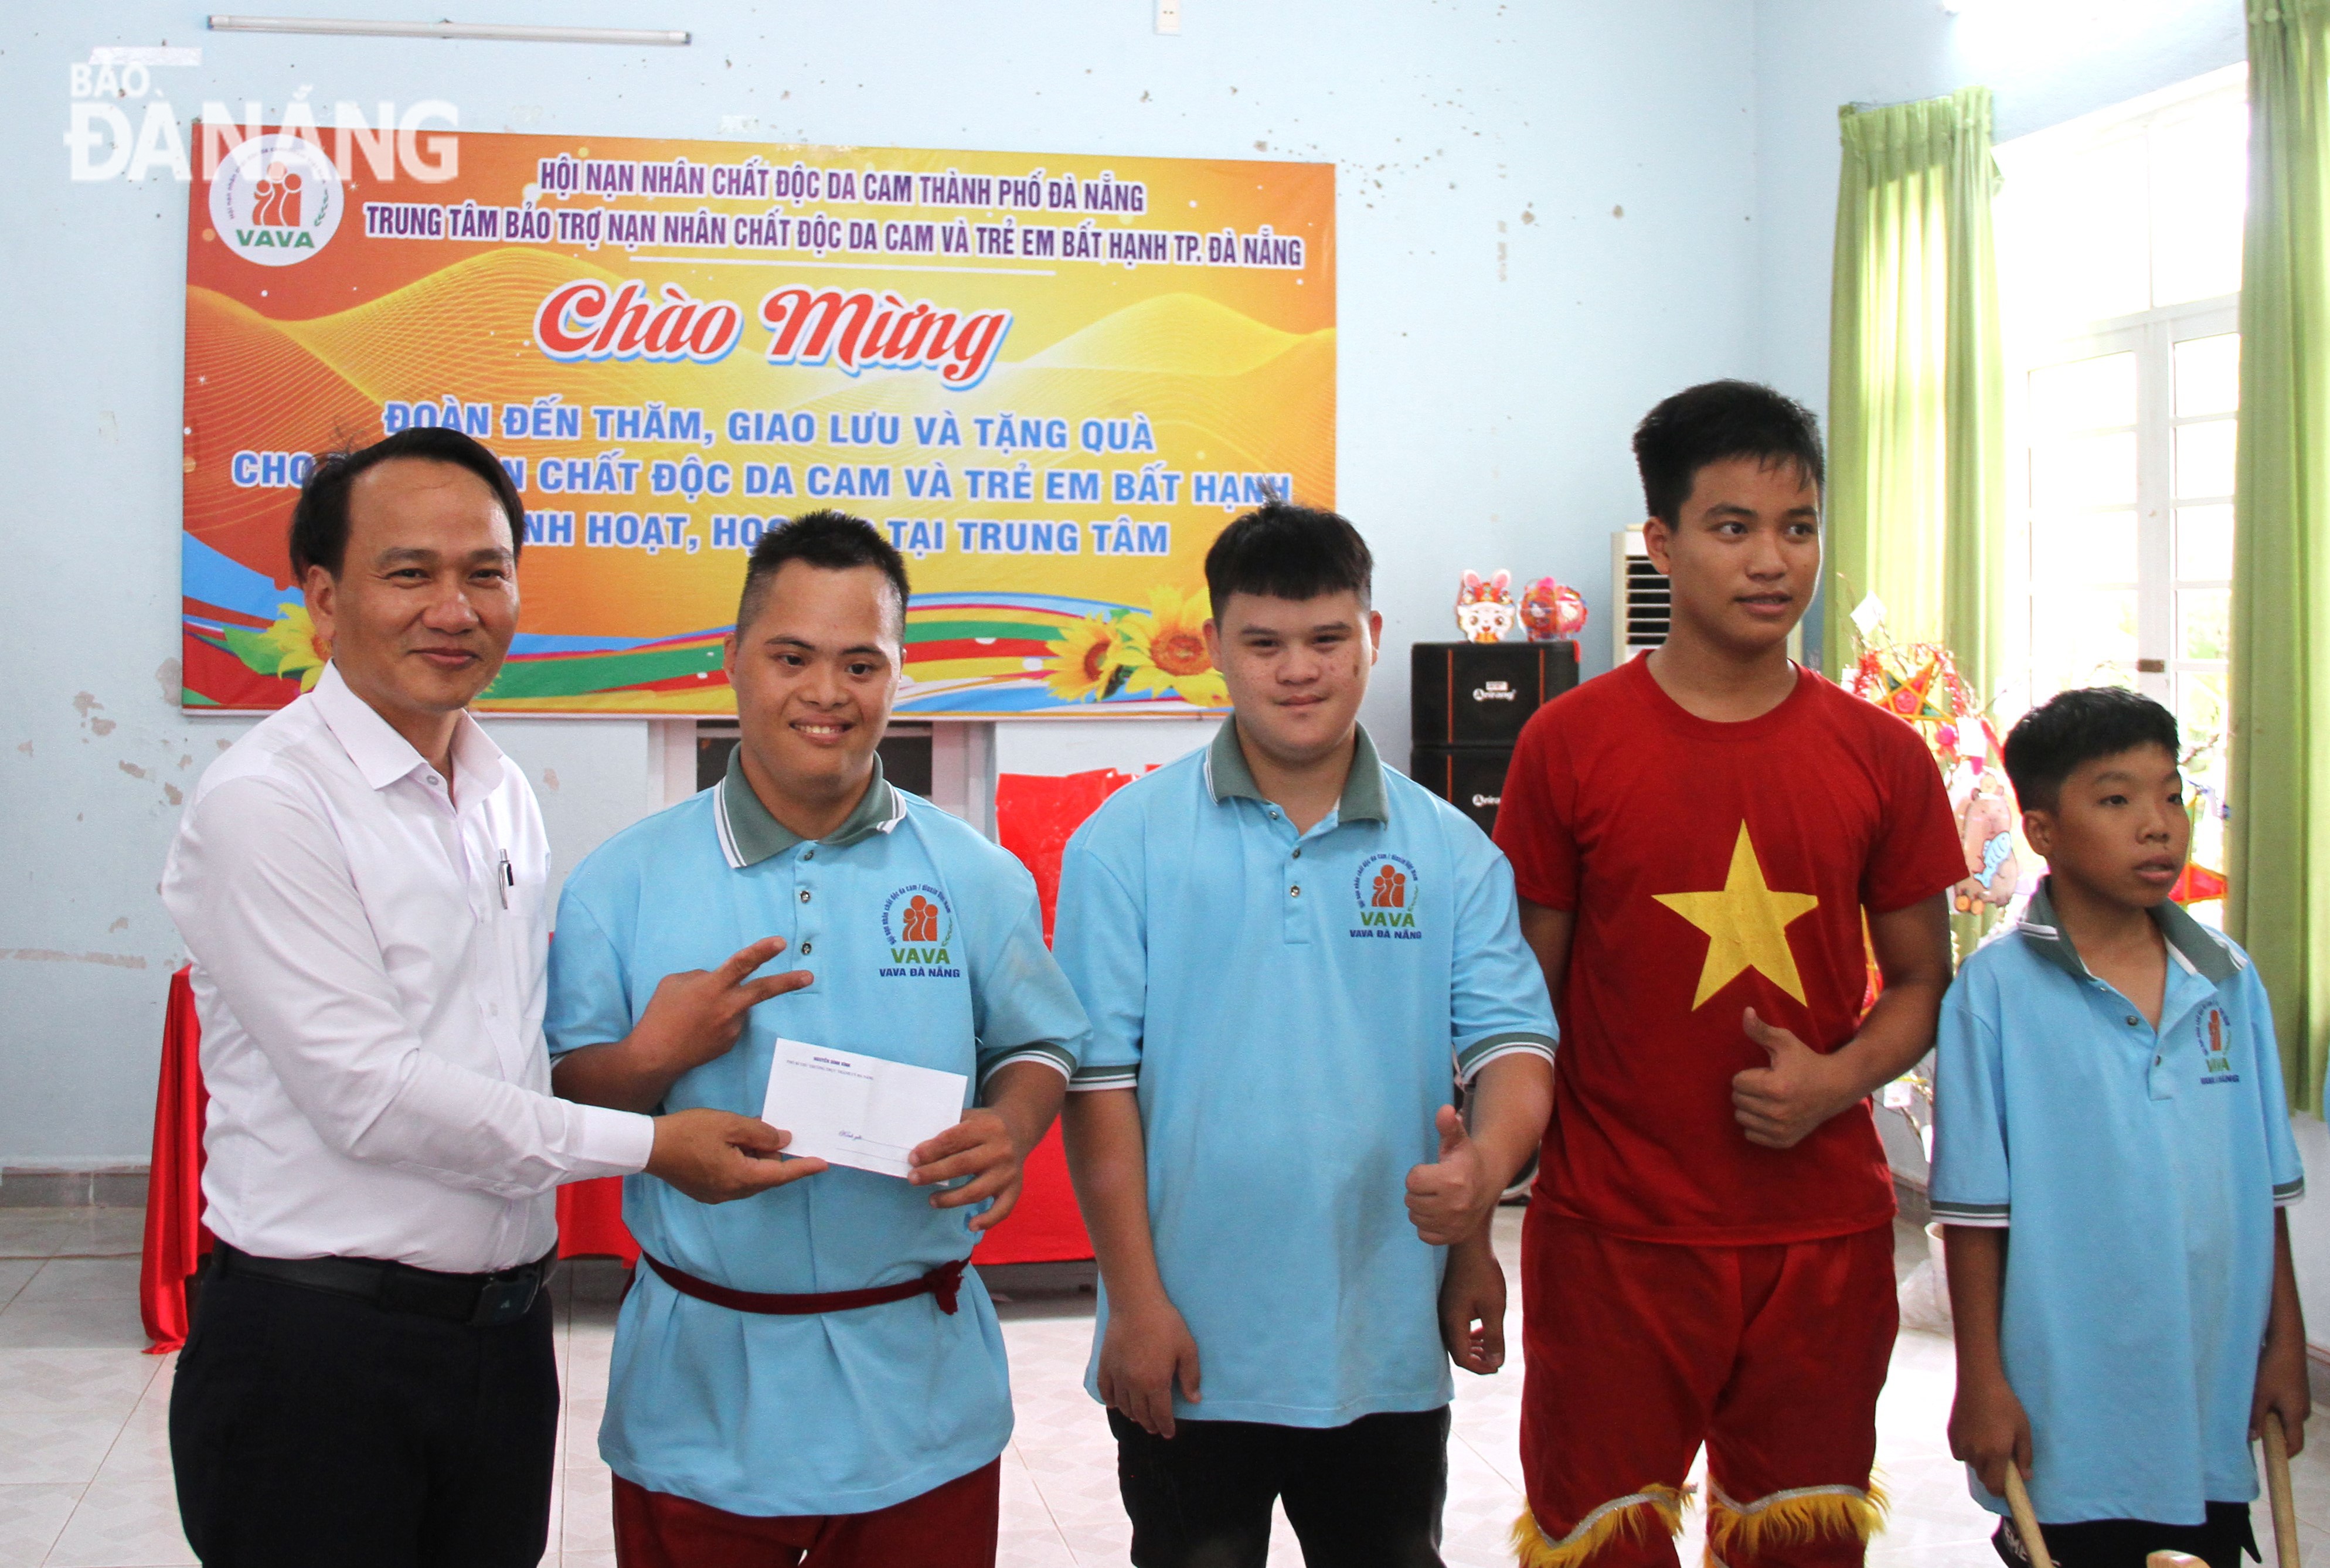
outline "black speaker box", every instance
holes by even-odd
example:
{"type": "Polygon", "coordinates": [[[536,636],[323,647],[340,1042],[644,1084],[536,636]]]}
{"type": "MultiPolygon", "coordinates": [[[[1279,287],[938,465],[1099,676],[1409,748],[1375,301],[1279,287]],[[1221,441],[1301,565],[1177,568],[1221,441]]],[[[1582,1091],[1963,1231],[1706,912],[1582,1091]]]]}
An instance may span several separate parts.
{"type": "Polygon", "coordinates": [[[1574,641],[1416,643],[1411,648],[1412,740],[1416,746],[1511,746],[1536,708],[1577,685],[1577,647],[1574,641]]]}
{"type": "Polygon", "coordinates": [[[1485,832],[1492,831],[1512,751],[1511,747],[1458,747],[1419,745],[1412,749],[1410,775],[1416,782],[1459,808],[1485,832]]]}

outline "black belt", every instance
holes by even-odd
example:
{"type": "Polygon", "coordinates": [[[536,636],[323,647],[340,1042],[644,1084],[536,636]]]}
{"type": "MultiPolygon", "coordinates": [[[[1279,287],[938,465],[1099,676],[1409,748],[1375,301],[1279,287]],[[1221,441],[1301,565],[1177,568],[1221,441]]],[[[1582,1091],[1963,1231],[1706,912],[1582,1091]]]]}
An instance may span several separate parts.
{"type": "Polygon", "coordinates": [[[555,1261],[554,1252],[529,1264],[488,1273],[447,1273],[384,1260],[336,1257],[289,1260],[251,1255],[219,1241],[212,1252],[213,1265],[220,1273],[252,1278],[366,1301],[388,1310],[407,1312],[476,1327],[500,1327],[519,1321],[532,1309],[555,1261]]]}

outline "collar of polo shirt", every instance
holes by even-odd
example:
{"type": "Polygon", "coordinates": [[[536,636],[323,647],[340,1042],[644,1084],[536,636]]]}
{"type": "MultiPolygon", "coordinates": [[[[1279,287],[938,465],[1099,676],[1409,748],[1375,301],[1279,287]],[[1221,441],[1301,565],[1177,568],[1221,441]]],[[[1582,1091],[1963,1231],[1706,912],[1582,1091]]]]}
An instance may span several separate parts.
{"type": "MultiPolygon", "coordinates": [[[[1339,824],[1359,820],[1388,821],[1380,759],[1364,727],[1355,725],[1353,755],[1338,808],[1339,824]]],[[[1208,750],[1204,775],[1210,796],[1217,804],[1232,798],[1244,798],[1269,805],[1255,780],[1236,736],[1235,716],[1225,721],[1208,750]]]]}
{"type": "MultiPolygon", "coordinates": [[[[369,788],[377,790],[420,770],[435,768],[406,739],[346,685],[336,664],[327,662],[309,696],[336,739],[340,742],[369,788]]],[[[507,757],[466,710],[458,716],[451,752],[457,788],[462,799],[491,791],[501,783],[507,757]]]]}
{"type": "MultiPolygon", "coordinates": [[[[743,869],[786,851],[804,841],[777,820],[762,804],[744,772],[741,747],[731,752],[726,772],[715,794],[715,817],[723,853],[733,869],[743,869]]],[[[890,833],[907,811],[903,797],[886,782],[878,753],[874,759],[870,782],[860,800],[838,828],[818,841],[830,847],[846,847],[876,833],[890,833]]]]}
{"type": "MultiPolygon", "coordinates": [[[[2171,950],[2184,967],[2220,986],[2238,974],[2242,963],[2181,906],[2171,901],[2156,905],[2150,912],[2171,950]]],[[[2033,945],[2033,949],[2079,980],[2094,978],[2059,922],[2050,894],[2051,877],[2042,876],[2016,929],[2021,937],[2033,945]]]]}

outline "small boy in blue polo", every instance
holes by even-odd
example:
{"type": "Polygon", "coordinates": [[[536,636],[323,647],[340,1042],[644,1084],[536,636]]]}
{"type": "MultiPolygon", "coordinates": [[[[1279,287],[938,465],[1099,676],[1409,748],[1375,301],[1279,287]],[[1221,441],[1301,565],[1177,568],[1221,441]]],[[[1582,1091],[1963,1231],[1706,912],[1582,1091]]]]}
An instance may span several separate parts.
{"type": "MultiPolygon", "coordinates": [[[[2024,1476],[2051,1553],[2061,1568],[2140,1568],[2152,1550],[2178,1549],[2225,1568],[2255,1553],[2248,1507],[2259,1490],[2249,1440],[2273,1420],[2297,1453],[2310,1405],[2303,1327],[2283,1208],[2303,1194],[2268,998],[2244,952],[2168,901],[2189,849],[2175,719],[2160,704],[2118,687],[2063,692],[2022,718],[2003,748],[2028,840],[2050,864],[2019,925],[1969,958],[1945,999],[1938,1033],[1932,1212],[1942,1223],[1956,1325],[1959,1386],[1949,1426],[1952,1452],[1968,1463],[1975,1499],[2002,1516],[2008,1464],[2024,1476]]],[[[1993,1541],[2010,1568],[2031,1568],[2004,1522],[1993,1541]]]]}
{"type": "Polygon", "coordinates": [[[1466,817],[1383,765],[1356,717],[1380,639],[1366,543],[1340,515],[1276,504],[1235,521],[1208,553],[1207,648],[1235,710],[1210,746],[1126,787],[1077,832],[1064,855],[1055,949],[1094,1025],[1064,1113],[1067,1151],[1104,1285],[1087,1388],[1109,1408],[1137,1568],[1262,1568],[1278,1500],[1313,1568],[1437,1568],[1452,1358],[1478,1374],[1501,1362],[1503,1284],[1485,1234],[1492,1205],[1539,1142],[1550,1106],[1554,1025],[1540,970],[1522,940],[1511,867],[1466,817]],[[1469,1124],[1450,1104],[1459,1078],[1469,1085],[1469,1124]]]}

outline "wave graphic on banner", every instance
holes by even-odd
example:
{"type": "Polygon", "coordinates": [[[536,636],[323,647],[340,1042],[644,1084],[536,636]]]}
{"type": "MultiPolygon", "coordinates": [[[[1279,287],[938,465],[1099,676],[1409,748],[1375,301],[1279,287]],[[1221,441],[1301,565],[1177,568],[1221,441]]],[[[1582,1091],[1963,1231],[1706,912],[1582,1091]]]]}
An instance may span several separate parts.
{"type": "MultiPolygon", "coordinates": [[[[528,338],[535,304],[560,282],[592,276],[615,286],[633,276],[678,277],[696,297],[735,296],[750,319],[769,269],[725,278],[717,267],[607,269],[587,260],[513,246],[453,262],[383,297],[311,319],[276,321],[219,292],[189,286],[185,562],[185,702],[189,706],[270,710],[293,699],[326,657],[286,573],[284,533],[297,492],[295,460],[379,439],[384,402],[431,403],[450,395],[493,411],[488,443],[507,458],[569,458],[626,445],[594,428],[594,409],[660,403],[703,410],[704,437],[685,449],[630,442],[630,458],[717,457],[734,463],[853,459],[832,443],[739,445],[726,429],[732,410],[808,412],[820,439],[849,414],[929,414],[928,389],[905,374],[765,364],[766,330],[752,326],[725,362],[682,365],[614,361],[550,367],[528,338]],[[505,438],[503,412],[553,392],[582,414],[579,441],[505,438]],[[243,464],[262,481],[220,483],[228,464],[243,464]]],[[[1220,471],[1290,470],[1296,498],[1332,505],[1334,329],[1285,333],[1195,293],[1145,298],[1044,343],[1038,320],[1022,323],[973,401],[947,404],[962,425],[992,410],[1068,419],[1095,411],[1145,414],[1162,450],[1220,471]]],[[[1191,710],[1223,704],[1218,675],[1186,651],[1204,606],[1194,562],[1177,546],[1176,562],[1109,585],[1148,600],[1022,592],[1026,569],[952,553],[909,566],[944,579],[947,591],[916,594],[908,615],[900,713],[1191,710]]],[[[524,558],[526,595],[554,619],[542,633],[524,632],[479,708],[585,713],[724,713],[734,710],[720,659],[728,625],[705,625],[731,606],[744,566],[741,548],[676,552],[615,582],[580,547],[535,543],[524,558]]],[[[750,515],[754,526],[826,504],[882,524],[910,510],[945,524],[966,507],[892,496],[883,500],[621,498],[611,505],[750,515]]],[[[1199,544],[1255,499],[1250,486],[1227,505],[1170,509],[1199,544]]],[[[949,463],[1009,465],[1023,458],[1134,466],[1148,457],[947,451],[949,463]]],[[[1076,509],[1095,519],[1122,508],[1104,496],[1076,509]]],[[[529,505],[585,506],[527,488],[529,505]]],[[[895,465],[920,455],[903,450],[869,455],[895,465]]]]}

